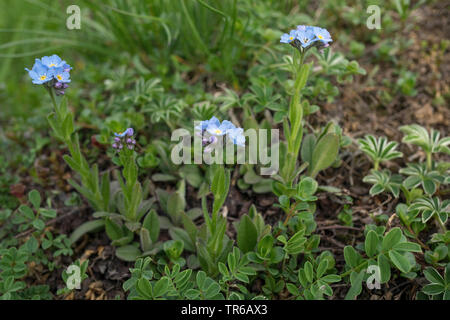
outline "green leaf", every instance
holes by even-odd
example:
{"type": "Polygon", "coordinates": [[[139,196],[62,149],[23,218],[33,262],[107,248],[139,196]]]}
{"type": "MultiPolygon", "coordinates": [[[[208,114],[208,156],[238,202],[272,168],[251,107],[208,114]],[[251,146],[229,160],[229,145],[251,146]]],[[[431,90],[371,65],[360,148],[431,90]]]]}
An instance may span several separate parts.
{"type": "Polygon", "coordinates": [[[424,190],[427,194],[432,195],[436,190],[436,185],[433,180],[429,179],[424,179],[422,182],[424,190]]]}
{"type": "Polygon", "coordinates": [[[70,136],[74,131],[73,119],[73,115],[72,113],[68,113],[65,118],[62,124],[63,132],[64,130],[64,136],[66,140],[70,140],[70,136]]]}
{"type": "Polygon", "coordinates": [[[31,254],[35,253],[39,246],[39,244],[35,237],[33,236],[31,236],[27,242],[24,245],[27,249],[30,254],[31,254]]]}
{"type": "Polygon", "coordinates": [[[424,210],[422,214],[422,222],[425,223],[429,220],[430,220],[434,213],[434,211],[430,210],[424,210]]]}
{"type": "Polygon", "coordinates": [[[225,181],[225,170],[223,166],[220,166],[216,167],[211,185],[211,190],[214,196],[220,196],[223,192],[225,181]]]}
{"type": "Polygon", "coordinates": [[[81,166],[78,162],[76,162],[73,158],[68,155],[64,155],[63,158],[65,161],[73,171],[80,172],[82,171],[81,166]]]}
{"type": "Polygon", "coordinates": [[[317,190],[318,186],[318,183],[313,178],[309,177],[306,177],[302,178],[298,186],[298,191],[301,195],[304,194],[308,195],[309,196],[313,195],[317,190]]]}
{"type": "Polygon", "coordinates": [[[385,190],[384,186],[379,184],[374,184],[376,185],[373,185],[369,191],[370,195],[373,196],[378,194],[384,191],[385,190]]]}
{"type": "Polygon", "coordinates": [[[181,220],[180,219],[181,212],[183,212],[185,208],[185,201],[184,199],[179,193],[175,192],[169,196],[167,204],[167,212],[171,218],[173,222],[177,223],[181,220]]]}
{"type": "Polygon", "coordinates": [[[29,200],[32,204],[35,209],[39,209],[40,207],[41,201],[41,197],[38,191],[34,189],[28,193],[28,198],[29,200]]]}
{"type": "Polygon", "coordinates": [[[124,230],[126,231],[126,234],[122,237],[111,242],[111,245],[118,247],[120,247],[129,244],[134,238],[134,233],[128,230],[124,230]]]}
{"type": "Polygon", "coordinates": [[[145,228],[141,228],[140,233],[140,242],[142,251],[145,252],[151,250],[152,242],[150,238],[149,231],[145,228]]]}
{"type": "Polygon", "coordinates": [[[230,182],[230,171],[225,169],[220,165],[215,171],[211,187],[214,197],[213,208],[212,215],[217,215],[219,211],[226,199],[229,190],[230,182]]]}
{"type": "Polygon", "coordinates": [[[437,270],[431,267],[429,267],[424,270],[424,275],[426,278],[426,279],[435,284],[440,284],[445,285],[445,282],[441,275],[437,272],[437,270]]]}
{"type": "Polygon", "coordinates": [[[353,271],[350,275],[351,287],[347,293],[345,297],[345,300],[353,300],[361,293],[362,289],[362,282],[365,274],[365,270],[363,270],[358,273],[353,271]]]}
{"type": "Polygon", "coordinates": [[[166,174],[157,173],[157,174],[152,175],[152,180],[156,182],[162,182],[177,181],[177,179],[176,177],[172,175],[166,174]]]}
{"type": "Polygon", "coordinates": [[[150,238],[152,242],[152,243],[156,243],[159,237],[160,231],[160,222],[158,216],[158,215],[154,209],[152,209],[146,216],[143,222],[143,223],[142,227],[148,230],[150,238]]]}
{"type": "Polygon", "coordinates": [[[309,172],[312,177],[316,176],[318,172],[327,168],[332,165],[336,158],[338,154],[339,146],[339,136],[333,133],[328,133],[319,140],[316,145],[314,149],[311,161],[313,161],[309,167],[309,172]]]}
{"type": "Polygon", "coordinates": [[[110,179],[109,172],[107,172],[102,175],[101,183],[101,187],[100,189],[102,200],[103,198],[104,209],[107,210],[109,209],[110,197],[110,179]]]}
{"type": "Polygon", "coordinates": [[[317,278],[321,278],[322,276],[326,271],[328,267],[328,260],[326,259],[322,259],[319,264],[317,268],[316,273],[317,278]]]}
{"type": "Polygon", "coordinates": [[[37,219],[32,222],[33,227],[40,231],[44,229],[45,228],[45,224],[41,219],[37,219]]]}
{"type": "Polygon", "coordinates": [[[40,209],[39,211],[42,216],[49,219],[54,218],[57,216],[57,212],[55,210],[51,209],[40,209]]]}
{"type": "Polygon", "coordinates": [[[114,241],[115,240],[117,240],[123,237],[124,235],[122,228],[122,227],[111,219],[110,218],[106,218],[105,221],[105,230],[109,238],[114,241]]]}
{"type": "Polygon", "coordinates": [[[384,236],[382,243],[382,249],[383,251],[387,251],[393,247],[395,245],[400,242],[402,235],[401,229],[397,227],[396,227],[392,229],[384,236]]]}
{"type": "Polygon", "coordinates": [[[321,278],[321,280],[327,283],[333,283],[341,281],[341,277],[339,275],[331,274],[329,275],[327,275],[321,278]]]}
{"type": "Polygon", "coordinates": [[[301,253],[304,249],[305,242],[307,241],[306,237],[304,237],[304,230],[300,230],[291,237],[287,242],[285,246],[285,249],[287,253],[293,255],[301,253]]]}
{"type": "Polygon", "coordinates": [[[33,210],[29,207],[25,205],[21,205],[19,208],[19,210],[27,219],[32,220],[35,218],[33,210]]]}
{"type": "Polygon", "coordinates": [[[393,249],[398,250],[396,251],[401,251],[418,252],[422,252],[420,245],[416,243],[410,242],[403,242],[395,245],[394,245],[393,249]]]}
{"type": "MultiPolygon", "coordinates": [[[[443,295],[443,300],[448,301],[450,300],[450,289],[449,289],[445,290],[445,291],[443,295]]],[[[447,148],[447,152],[446,153],[450,155],[450,148],[447,148]]]]}
{"type": "Polygon", "coordinates": [[[306,278],[309,283],[312,283],[314,279],[313,267],[311,263],[308,261],[307,261],[304,266],[305,274],[306,278]]]}
{"type": "Polygon", "coordinates": [[[394,250],[390,250],[389,253],[389,257],[394,265],[401,271],[404,273],[405,273],[409,272],[412,266],[411,265],[408,259],[400,253],[394,250]]]}
{"type": "Polygon", "coordinates": [[[141,252],[136,246],[130,245],[120,247],[116,248],[116,256],[120,259],[125,261],[134,262],[141,254],[141,252]]]}
{"type": "Polygon", "coordinates": [[[250,167],[245,174],[243,178],[245,183],[248,184],[255,184],[261,181],[262,179],[262,177],[256,174],[253,169],[254,168],[250,167]]]}
{"type": "Polygon", "coordinates": [[[292,295],[297,296],[299,295],[299,291],[297,287],[294,284],[290,283],[286,283],[286,287],[287,289],[292,295]]]}
{"type": "Polygon", "coordinates": [[[301,157],[303,161],[304,162],[311,163],[312,161],[312,157],[314,149],[316,143],[316,139],[314,135],[315,134],[309,134],[304,137],[302,144],[301,151],[301,157]]]}
{"type": "Polygon", "coordinates": [[[302,267],[298,272],[298,277],[299,281],[303,287],[307,288],[308,286],[308,282],[305,271],[302,267]]]}
{"type": "Polygon", "coordinates": [[[136,287],[137,290],[140,295],[144,298],[148,300],[152,300],[153,298],[153,290],[149,280],[144,278],[140,278],[137,282],[136,287]]]}
{"type": "Polygon", "coordinates": [[[263,257],[267,257],[270,253],[273,247],[274,241],[274,240],[271,234],[266,234],[258,243],[257,250],[259,254],[263,257]]]}
{"type": "Polygon", "coordinates": [[[423,292],[429,295],[436,295],[441,293],[444,292],[445,288],[443,285],[439,284],[429,284],[423,287],[423,292]]]}
{"type": "Polygon", "coordinates": [[[218,265],[219,272],[224,276],[226,277],[230,277],[228,276],[230,275],[226,266],[223,262],[219,262],[218,265]]]}
{"type": "Polygon", "coordinates": [[[367,233],[365,241],[365,250],[366,254],[370,257],[373,257],[377,252],[378,241],[378,237],[377,233],[373,230],[371,230],[367,233]]]}
{"type": "Polygon", "coordinates": [[[91,232],[97,232],[103,229],[105,225],[105,224],[104,220],[98,219],[100,220],[94,220],[84,223],[75,229],[71,235],[69,239],[70,239],[71,243],[74,243],[79,239],[85,234],[91,232]]]}
{"type": "Polygon", "coordinates": [[[54,132],[56,137],[59,139],[63,140],[64,136],[61,130],[60,124],[56,117],[56,113],[52,112],[47,116],[47,119],[54,132]]]}
{"type": "Polygon", "coordinates": [[[184,165],[180,170],[180,175],[184,178],[185,178],[187,182],[191,185],[196,188],[199,188],[202,182],[203,182],[203,178],[202,173],[200,169],[197,165],[184,165]]]}
{"type": "Polygon", "coordinates": [[[162,277],[161,279],[156,282],[153,288],[153,296],[156,297],[160,297],[164,295],[168,290],[169,286],[169,279],[166,277],[162,277]]]}
{"type": "Polygon", "coordinates": [[[199,290],[195,289],[190,289],[185,292],[186,299],[187,297],[190,300],[194,300],[198,298],[200,296],[201,292],[199,290]]]}
{"type": "Polygon", "coordinates": [[[245,253],[252,251],[255,247],[257,240],[257,230],[255,226],[248,215],[244,215],[241,219],[238,229],[237,234],[237,243],[239,248],[245,253]]]}
{"type": "Polygon", "coordinates": [[[190,238],[193,244],[194,243],[195,243],[198,232],[197,226],[195,224],[189,216],[183,212],[181,215],[183,226],[190,238]]]}
{"type": "Polygon", "coordinates": [[[184,248],[189,251],[194,252],[195,250],[195,246],[187,232],[184,229],[176,227],[174,227],[169,229],[169,235],[170,235],[172,239],[181,241],[184,245],[184,248]]]}
{"type": "Polygon", "coordinates": [[[264,179],[260,181],[259,182],[252,185],[252,191],[255,193],[260,194],[267,193],[271,192],[272,187],[272,183],[271,179],[264,179]]]}
{"type": "Polygon", "coordinates": [[[380,254],[378,257],[378,265],[380,269],[380,282],[382,283],[386,283],[390,280],[391,274],[391,267],[389,261],[389,260],[384,254],[380,254]]]}
{"type": "Polygon", "coordinates": [[[359,261],[361,257],[352,246],[346,246],[344,249],[344,258],[347,264],[352,268],[358,266],[359,262],[359,261]]]}

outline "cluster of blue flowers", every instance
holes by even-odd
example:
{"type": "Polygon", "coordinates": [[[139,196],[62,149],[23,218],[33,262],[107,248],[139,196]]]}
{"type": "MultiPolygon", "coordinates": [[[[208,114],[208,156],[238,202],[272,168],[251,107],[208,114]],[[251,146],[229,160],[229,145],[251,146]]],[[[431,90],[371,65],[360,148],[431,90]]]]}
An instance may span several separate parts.
{"type": "Polygon", "coordinates": [[[318,27],[312,26],[308,26],[300,25],[295,29],[290,31],[289,34],[285,33],[281,37],[280,43],[286,43],[290,44],[300,50],[306,50],[313,46],[324,47],[328,47],[330,42],[333,42],[330,33],[326,29],[318,27]]]}
{"type": "Polygon", "coordinates": [[[226,135],[235,145],[241,146],[245,146],[245,137],[243,133],[243,129],[235,126],[234,124],[227,120],[220,122],[217,118],[213,116],[210,120],[201,121],[199,125],[195,127],[196,131],[201,133],[203,145],[212,144],[218,141],[217,137],[226,135]],[[208,133],[208,137],[203,133],[208,133]]]}
{"type": "Polygon", "coordinates": [[[114,139],[114,143],[112,145],[113,148],[120,151],[121,150],[126,146],[129,150],[133,150],[133,149],[136,144],[136,140],[133,138],[134,132],[133,128],[127,128],[124,132],[120,133],[114,133],[115,137],[114,139]]]}
{"type": "Polygon", "coordinates": [[[62,95],[66,92],[64,90],[68,88],[68,83],[71,82],[70,78],[70,74],[71,66],[69,65],[57,55],[55,54],[51,56],[45,56],[40,59],[36,59],[34,64],[31,70],[24,68],[28,72],[31,79],[34,84],[44,84],[49,87],[55,87],[57,95],[62,95]]]}

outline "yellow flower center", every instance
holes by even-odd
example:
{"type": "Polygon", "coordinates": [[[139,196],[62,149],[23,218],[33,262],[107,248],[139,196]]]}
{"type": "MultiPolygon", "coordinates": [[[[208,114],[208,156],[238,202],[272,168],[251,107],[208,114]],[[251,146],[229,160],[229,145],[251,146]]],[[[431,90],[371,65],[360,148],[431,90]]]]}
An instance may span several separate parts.
{"type": "Polygon", "coordinates": [[[223,132],[219,129],[216,129],[215,132],[216,134],[220,134],[223,132]]]}
{"type": "Polygon", "coordinates": [[[60,80],[62,80],[62,76],[61,75],[57,75],[57,79],[60,80]]]}
{"type": "Polygon", "coordinates": [[[323,40],[323,36],[322,35],[318,35],[318,38],[322,40],[323,40]]]}
{"type": "Polygon", "coordinates": [[[289,37],[289,40],[293,40],[293,37],[289,37]]]}
{"type": "Polygon", "coordinates": [[[47,78],[46,75],[42,75],[41,77],[40,75],[40,80],[45,80],[47,78]]]}
{"type": "Polygon", "coordinates": [[[53,63],[49,65],[49,67],[53,67],[57,65],[53,63]]]}

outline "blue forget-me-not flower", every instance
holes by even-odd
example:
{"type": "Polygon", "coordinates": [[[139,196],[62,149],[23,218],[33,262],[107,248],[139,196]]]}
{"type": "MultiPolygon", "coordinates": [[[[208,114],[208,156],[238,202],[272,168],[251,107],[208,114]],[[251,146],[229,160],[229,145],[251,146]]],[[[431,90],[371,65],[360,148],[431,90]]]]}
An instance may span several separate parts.
{"type": "Polygon", "coordinates": [[[64,67],[62,65],[61,67],[53,68],[50,69],[52,73],[54,79],[61,83],[70,83],[70,76],[69,72],[65,71],[64,67]]]}
{"type": "Polygon", "coordinates": [[[240,146],[244,146],[245,144],[245,137],[243,133],[243,129],[241,128],[236,128],[229,130],[227,134],[230,140],[236,145],[240,146]]]}
{"type": "Polygon", "coordinates": [[[45,56],[41,58],[41,63],[49,68],[56,67],[54,68],[61,67],[62,67],[66,65],[66,62],[59,57],[58,55],[54,54],[50,56],[45,56]]]}
{"type": "Polygon", "coordinates": [[[209,122],[206,128],[206,131],[210,134],[216,136],[222,136],[226,134],[228,130],[235,128],[235,127],[230,121],[226,120],[222,121],[222,123],[216,118],[212,118],[209,122]]]}
{"type": "Polygon", "coordinates": [[[321,48],[329,46],[329,44],[332,40],[330,33],[326,29],[318,27],[312,26],[299,25],[296,29],[290,31],[289,34],[286,33],[281,36],[280,42],[290,44],[294,47],[303,52],[314,46],[321,48]]]}
{"type": "Polygon", "coordinates": [[[65,89],[68,87],[67,83],[70,83],[70,70],[73,68],[58,56],[55,54],[50,56],[45,56],[40,59],[35,59],[35,63],[32,68],[32,70],[25,68],[32,80],[33,84],[45,84],[49,88],[53,87],[56,91],[56,95],[61,95],[65,93],[65,89]]]}
{"type": "Polygon", "coordinates": [[[32,81],[35,84],[42,84],[52,80],[53,79],[53,75],[51,70],[46,66],[42,64],[42,62],[38,59],[36,59],[35,63],[30,71],[28,68],[25,68],[26,72],[27,70],[32,81]]]}
{"type": "Polygon", "coordinates": [[[239,146],[245,146],[245,137],[243,134],[243,128],[238,128],[231,122],[227,120],[221,121],[214,116],[209,120],[202,121],[195,128],[198,134],[202,136],[203,145],[211,145],[217,142],[219,136],[226,136],[235,144],[239,146]],[[204,137],[203,134],[207,133],[208,136],[204,137]]]}
{"type": "Polygon", "coordinates": [[[296,39],[297,37],[297,30],[291,30],[289,34],[286,33],[281,36],[280,42],[283,43],[290,43],[296,39]]]}

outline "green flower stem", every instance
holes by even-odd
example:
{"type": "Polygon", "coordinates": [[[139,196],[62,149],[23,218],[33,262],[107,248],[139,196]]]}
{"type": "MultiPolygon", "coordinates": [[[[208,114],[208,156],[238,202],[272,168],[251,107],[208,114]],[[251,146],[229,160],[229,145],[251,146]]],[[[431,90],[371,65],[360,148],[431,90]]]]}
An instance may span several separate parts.
{"type": "MultiPolygon", "coordinates": [[[[107,210],[104,205],[103,198],[99,190],[98,169],[95,164],[92,170],[89,166],[87,161],[81,152],[77,136],[72,137],[73,132],[67,134],[60,132],[58,133],[56,128],[52,126],[52,128],[59,139],[60,139],[65,143],[74,162],[78,165],[79,169],[75,170],[81,177],[82,186],[89,191],[92,197],[90,203],[98,210],[107,210]]],[[[50,87],[46,87],[52,102],[57,120],[56,125],[60,126],[59,130],[63,129],[63,125],[68,115],[68,111],[66,106],[63,108],[57,103],[54,90],[50,87]]]]}
{"type": "Polygon", "coordinates": [[[285,134],[287,138],[287,152],[285,169],[283,171],[285,181],[291,186],[295,177],[295,170],[300,149],[303,133],[303,128],[302,124],[303,116],[303,108],[300,103],[301,92],[306,82],[309,73],[310,65],[305,65],[304,60],[305,54],[296,51],[294,58],[295,75],[294,92],[290,101],[288,118],[290,123],[286,122],[284,126],[285,134]]]}
{"type": "Polygon", "coordinates": [[[47,88],[48,91],[50,96],[56,113],[59,115],[59,109],[57,105],[55,96],[54,92],[52,88],[47,88]]]}
{"type": "Polygon", "coordinates": [[[379,160],[378,159],[374,161],[374,168],[372,168],[376,171],[378,171],[379,167],[379,160]]]}
{"type": "Polygon", "coordinates": [[[427,152],[426,155],[426,161],[427,169],[430,170],[432,169],[432,154],[431,152],[427,152]]]}

